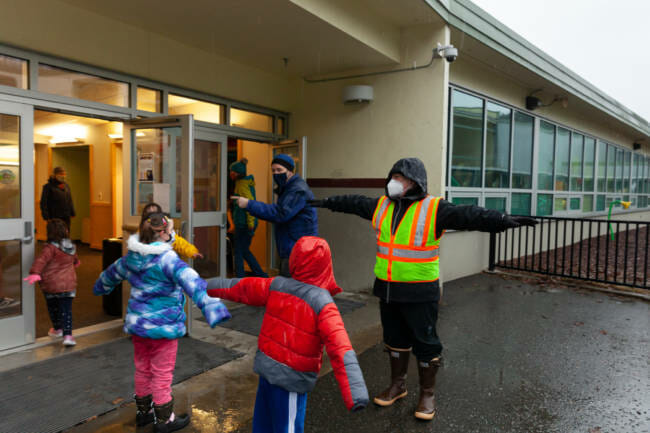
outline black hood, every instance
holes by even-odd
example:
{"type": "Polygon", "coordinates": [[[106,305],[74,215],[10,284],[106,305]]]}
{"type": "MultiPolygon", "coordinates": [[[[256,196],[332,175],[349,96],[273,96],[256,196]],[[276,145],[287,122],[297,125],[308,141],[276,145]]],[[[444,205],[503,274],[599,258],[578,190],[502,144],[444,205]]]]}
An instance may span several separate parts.
{"type": "MultiPolygon", "coordinates": [[[[427,176],[425,167],[423,163],[419,158],[412,157],[398,160],[393,166],[386,179],[386,186],[394,173],[398,173],[415,182],[416,186],[407,192],[405,199],[416,200],[424,198],[427,194],[427,176]]],[[[386,188],[386,194],[388,197],[388,192],[386,188]]]]}

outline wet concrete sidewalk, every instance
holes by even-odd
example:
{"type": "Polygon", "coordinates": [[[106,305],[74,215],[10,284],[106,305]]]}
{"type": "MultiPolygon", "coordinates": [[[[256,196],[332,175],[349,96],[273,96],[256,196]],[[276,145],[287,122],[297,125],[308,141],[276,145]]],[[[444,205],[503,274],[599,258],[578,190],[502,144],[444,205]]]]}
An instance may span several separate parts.
{"type": "MultiPolygon", "coordinates": [[[[650,304],[644,301],[592,292],[507,279],[497,275],[480,274],[445,284],[438,329],[444,345],[445,364],[439,373],[437,386],[438,414],[432,423],[424,423],[414,420],[413,412],[417,399],[417,371],[412,361],[408,382],[409,396],[388,409],[371,406],[359,413],[350,414],[345,409],[332,374],[324,374],[308,399],[306,432],[556,432],[561,433],[650,432],[650,304]]],[[[248,353],[244,357],[190,379],[174,387],[178,408],[191,410],[192,424],[182,432],[250,432],[257,380],[251,369],[257,338],[229,329],[211,330],[200,325],[195,334],[201,339],[248,353]]],[[[343,317],[359,356],[371,398],[388,383],[389,372],[386,354],[382,352],[377,302],[373,297],[357,298],[366,301],[367,305],[343,317]]],[[[134,423],[134,405],[128,404],[115,411],[67,431],[74,432],[120,432],[151,431],[151,427],[136,430],[134,423]]]]}

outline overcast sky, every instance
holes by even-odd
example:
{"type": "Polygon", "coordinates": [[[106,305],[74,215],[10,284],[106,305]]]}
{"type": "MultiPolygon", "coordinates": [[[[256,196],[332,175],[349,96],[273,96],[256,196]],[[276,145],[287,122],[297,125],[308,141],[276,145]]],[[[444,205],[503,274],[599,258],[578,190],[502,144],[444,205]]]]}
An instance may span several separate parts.
{"type": "Polygon", "coordinates": [[[650,0],[472,0],[477,5],[533,44],[619,102],[650,122],[650,30],[648,25],[650,17],[650,0]]]}

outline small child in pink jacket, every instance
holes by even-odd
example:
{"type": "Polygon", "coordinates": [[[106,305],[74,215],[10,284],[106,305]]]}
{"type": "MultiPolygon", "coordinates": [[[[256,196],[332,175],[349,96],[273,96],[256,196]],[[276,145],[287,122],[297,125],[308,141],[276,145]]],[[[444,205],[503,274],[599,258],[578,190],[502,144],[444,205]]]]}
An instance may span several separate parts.
{"type": "Polygon", "coordinates": [[[47,224],[47,243],[34,261],[29,273],[25,280],[32,284],[38,281],[46,300],[48,310],[53,326],[47,334],[51,337],[64,337],[63,346],[74,346],[76,343],[72,334],[72,301],[76,294],[77,278],[75,268],[81,265],[76,253],[76,246],[69,238],[67,226],[62,219],[50,219],[47,224]]]}

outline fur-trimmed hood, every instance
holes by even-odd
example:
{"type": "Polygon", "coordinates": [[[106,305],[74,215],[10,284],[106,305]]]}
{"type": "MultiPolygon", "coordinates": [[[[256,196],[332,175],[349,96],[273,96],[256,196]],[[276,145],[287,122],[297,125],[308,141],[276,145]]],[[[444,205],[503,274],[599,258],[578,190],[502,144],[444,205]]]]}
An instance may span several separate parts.
{"type": "Polygon", "coordinates": [[[143,255],[159,255],[171,250],[172,250],[171,244],[167,243],[160,242],[156,242],[149,244],[140,243],[138,234],[134,234],[129,237],[127,244],[128,250],[143,255]]]}
{"type": "Polygon", "coordinates": [[[76,246],[70,239],[66,238],[65,238],[58,242],[53,242],[55,241],[48,242],[65,253],[70,255],[74,255],[76,252],[76,246]]]}

